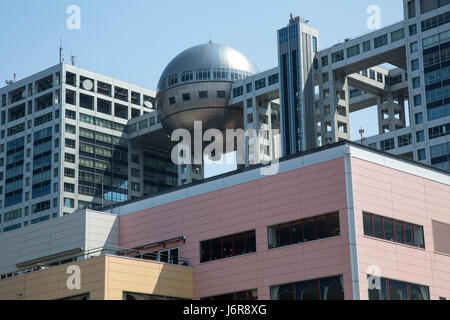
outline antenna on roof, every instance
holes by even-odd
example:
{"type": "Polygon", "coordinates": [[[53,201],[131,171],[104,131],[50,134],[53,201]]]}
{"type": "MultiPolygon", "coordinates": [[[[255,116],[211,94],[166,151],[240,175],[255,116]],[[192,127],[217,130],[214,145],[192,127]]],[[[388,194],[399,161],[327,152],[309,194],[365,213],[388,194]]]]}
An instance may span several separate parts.
{"type": "Polygon", "coordinates": [[[64,62],[64,59],[62,55],[63,55],[62,39],[62,37],[60,37],[60,41],[59,54],[59,62],[60,64],[64,62]]]}
{"type": "Polygon", "coordinates": [[[71,52],[71,62],[72,66],[75,66],[76,60],[76,56],[74,56],[71,52]]]}

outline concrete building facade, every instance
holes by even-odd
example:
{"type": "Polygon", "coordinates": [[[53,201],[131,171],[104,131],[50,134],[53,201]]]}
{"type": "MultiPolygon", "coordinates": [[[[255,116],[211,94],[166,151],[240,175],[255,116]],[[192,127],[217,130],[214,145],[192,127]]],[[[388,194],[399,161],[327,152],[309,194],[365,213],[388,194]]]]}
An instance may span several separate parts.
{"type": "Polygon", "coordinates": [[[85,208],[97,209],[116,203],[162,191],[177,185],[177,167],[171,162],[169,140],[163,132],[159,119],[154,108],[155,92],[66,64],[59,64],[53,67],[0,89],[1,105],[0,172],[0,226],[1,232],[7,232],[14,229],[41,222],[85,208]],[[136,130],[138,125],[140,129],[150,128],[151,137],[145,144],[126,135],[136,130]],[[127,123],[139,117],[139,121],[127,123]]]}

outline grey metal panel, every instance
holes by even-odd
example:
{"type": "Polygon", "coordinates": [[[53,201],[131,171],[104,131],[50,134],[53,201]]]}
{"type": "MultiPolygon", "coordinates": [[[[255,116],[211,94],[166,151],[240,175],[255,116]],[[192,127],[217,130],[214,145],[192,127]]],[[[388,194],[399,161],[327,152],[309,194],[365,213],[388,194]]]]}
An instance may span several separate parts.
{"type": "Polygon", "coordinates": [[[158,92],[163,86],[163,81],[168,77],[184,71],[193,71],[201,69],[222,68],[227,68],[250,72],[253,74],[259,73],[258,68],[242,53],[228,46],[211,42],[195,46],[184,51],[177,55],[166,67],[161,76],[158,86],[158,92]]]}

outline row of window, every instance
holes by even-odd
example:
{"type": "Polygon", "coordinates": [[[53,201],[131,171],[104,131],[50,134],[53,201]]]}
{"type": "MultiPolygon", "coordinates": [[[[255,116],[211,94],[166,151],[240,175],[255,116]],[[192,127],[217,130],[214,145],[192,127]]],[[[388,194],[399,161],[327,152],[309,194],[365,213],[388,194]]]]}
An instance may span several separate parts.
{"type": "Polygon", "coordinates": [[[254,252],[256,251],[256,241],[255,230],[241,233],[200,242],[200,263],[212,261],[234,256],[237,256],[254,252]]]}
{"type": "Polygon", "coordinates": [[[126,125],[115,122],[101,118],[81,113],[79,114],[80,120],[80,121],[86,123],[98,126],[105,128],[123,132],[125,129],[126,125]]]}
{"type": "Polygon", "coordinates": [[[430,128],[428,129],[429,133],[429,139],[433,139],[448,135],[450,135],[450,123],[446,123],[448,124],[444,124],[430,128]]]}
{"type": "Polygon", "coordinates": [[[446,12],[444,13],[422,21],[421,26],[422,32],[429,30],[448,23],[450,22],[450,12],[446,12]]]}
{"type": "Polygon", "coordinates": [[[273,300],[344,300],[344,292],[343,275],[329,277],[298,282],[297,282],[274,286],[270,286],[270,299],[273,300]]]}
{"type": "MultiPolygon", "coordinates": [[[[343,275],[334,276],[284,284],[270,287],[270,300],[344,300],[344,290],[343,275]]],[[[367,275],[369,300],[430,300],[429,287],[421,285],[367,275]]],[[[200,300],[256,300],[258,296],[256,289],[204,298],[200,300]]]]}
{"type": "Polygon", "coordinates": [[[430,300],[429,287],[421,285],[394,280],[383,278],[379,278],[368,275],[368,284],[369,300],[430,300]]]}
{"type": "MultiPolygon", "coordinates": [[[[219,91],[216,91],[216,98],[221,99],[225,99],[226,97],[226,91],[221,90],[217,90],[219,91]]],[[[198,94],[198,98],[201,99],[207,99],[208,97],[208,91],[199,91],[198,94]]],[[[191,99],[191,94],[189,93],[186,93],[182,94],[182,100],[183,102],[192,100],[191,99]]],[[[169,97],[168,102],[169,105],[173,105],[177,102],[175,97],[173,96],[174,97],[169,97]]],[[[160,105],[158,105],[158,109],[164,109],[164,104],[160,103],[160,105]]]]}
{"type": "MultiPolygon", "coordinates": [[[[268,76],[267,80],[266,82],[266,78],[259,79],[255,81],[254,86],[255,86],[255,90],[259,90],[265,87],[267,83],[269,87],[270,86],[273,85],[279,82],[279,75],[280,74],[276,73],[275,74],[268,76]]],[[[244,90],[243,86],[238,86],[240,87],[233,88],[233,97],[236,97],[241,96],[244,94],[244,90]]],[[[252,92],[253,88],[253,84],[252,83],[248,83],[247,85],[246,83],[246,92],[248,93],[252,92]]]]}
{"type": "MultiPolygon", "coordinates": [[[[139,109],[131,108],[131,114],[129,114],[129,110],[128,106],[118,103],[114,103],[114,116],[127,120],[141,116],[141,112],[139,109]]],[[[97,112],[106,114],[111,115],[113,114],[112,106],[112,102],[108,100],[97,98],[97,112]]],[[[90,110],[94,110],[94,97],[92,96],[80,93],[79,96],[79,106],[86,109],[90,110]]],[[[66,91],[66,96],[65,100],[67,104],[77,106],[76,96],[76,92],[68,89],[66,91]]]]}
{"type": "MultiPolygon", "coordinates": [[[[116,86],[114,86],[114,90],[112,85],[101,81],[96,81],[93,79],[85,77],[80,75],[79,80],[79,87],[84,90],[92,92],[95,92],[95,83],[97,83],[97,88],[96,92],[105,96],[112,97],[113,90],[114,92],[114,98],[120,100],[127,102],[129,101],[135,105],[141,105],[142,101],[141,94],[137,92],[132,91],[129,97],[129,90],[127,89],[116,86]]],[[[66,72],[66,84],[76,87],[77,85],[77,75],[70,72],[66,72]]],[[[155,99],[149,96],[143,95],[143,101],[152,101],[155,99]]],[[[80,94],[80,101],[82,100],[80,94]]],[[[73,91],[70,92],[74,93],[73,91]]]]}
{"type": "MultiPolygon", "coordinates": [[[[379,48],[388,44],[388,34],[384,34],[373,39],[373,48],[375,49],[379,48]]],[[[361,44],[357,44],[346,49],[347,57],[348,58],[361,54],[361,44]]],[[[398,30],[391,32],[391,42],[395,42],[401,40],[405,38],[405,33],[403,28],[398,30]]],[[[331,53],[331,62],[336,63],[341,61],[345,59],[345,54],[344,50],[339,50],[339,51],[331,53]]],[[[362,52],[367,52],[372,50],[372,40],[368,40],[362,43],[362,52]]],[[[323,56],[321,59],[322,67],[328,66],[328,56],[323,56]]]]}
{"type": "MultiPolygon", "coordinates": [[[[300,220],[268,227],[268,249],[276,248],[309,241],[322,239],[340,235],[339,213],[333,213],[306,219],[300,220]]],[[[425,248],[423,232],[423,227],[418,225],[413,224],[364,212],[363,214],[364,234],[370,236],[408,245],[425,248]]],[[[200,242],[200,249],[201,253],[200,262],[206,262],[249,253],[256,251],[256,244],[255,231],[251,231],[200,242]]]]}
{"type": "Polygon", "coordinates": [[[159,90],[164,90],[167,88],[180,84],[195,81],[215,80],[238,81],[244,79],[252,75],[251,73],[244,71],[226,68],[218,68],[214,69],[201,69],[194,71],[184,71],[180,74],[172,75],[162,81],[162,86],[159,90]]]}
{"type": "MultiPolygon", "coordinates": [[[[53,81],[53,75],[49,75],[32,83],[28,84],[28,92],[26,86],[21,87],[12,91],[7,94],[3,94],[1,98],[2,103],[2,107],[4,107],[8,104],[12,104],[31,96],[47,90],[53,87],[54,82],[53,81]],[[34,86],[34,93],[33,90],[33,84],[34,86]]],[[[60,74],[59,71],[56,75],[56,82],[58,86],[60,83],[60,74]]]]}
{"type": "Polygon", "coordinates": [[[315,217],[314,218],[304,219],[292,222],[268,227],[268,245],[269,249],[273,248],[286,246],[299,243],[323,239],[340,235],[339,213],[336,213],[329,214],[315,217]]]}
{"type": "Polygon", "coordinates": [[[363,217],[364,233],[365,235],[391,241],[421,248],[425,248],[424,236],[423,231],[423,227],[421,226],[406,222],[369,213],[364,212],[363,217]]]}

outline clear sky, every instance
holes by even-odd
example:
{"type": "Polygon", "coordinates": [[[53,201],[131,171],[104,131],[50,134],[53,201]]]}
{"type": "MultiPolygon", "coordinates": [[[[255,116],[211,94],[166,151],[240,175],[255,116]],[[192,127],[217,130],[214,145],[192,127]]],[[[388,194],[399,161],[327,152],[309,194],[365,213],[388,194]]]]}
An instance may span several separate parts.
{"type": "MultiPolygon", "coordinates": [[[[339,2],[331,0],[247,0],[243,1],[233,0],[226,1],[210,0],[68,0],[0,0],[0,87],[4,87],[6,79],[12,79],[15,72],[19,80],[58,63],[58,52],[60,37],[63,43],[65,61],[69,63],[72,52],[77,58],[77,66],[151,89],[155,89],[161,73],[169,61],[180,52],[192,46],[206,42],[210,39],[214,42],[226,44],[246,54],[262,71],[277,66],[276,30],[288,24],[289,13],[305,17],[320,31],[319,47],[326,48],[349,37],[354,37],[371,31],[365,25],[369,15],[365,12],[371,4],[381,8],[381,27],[403,20],[402,0],[347,0],[339,2]],[[77,5],[81,10],[81,30],[69,30],[65,24],[70,15],[65,12],[70,5],[77,5]]],[[[358,130],[362,125],[368,136],[377,134],[376,110],[372,109],[352,115],[352,139],[359,137],[358,130]]]]}

